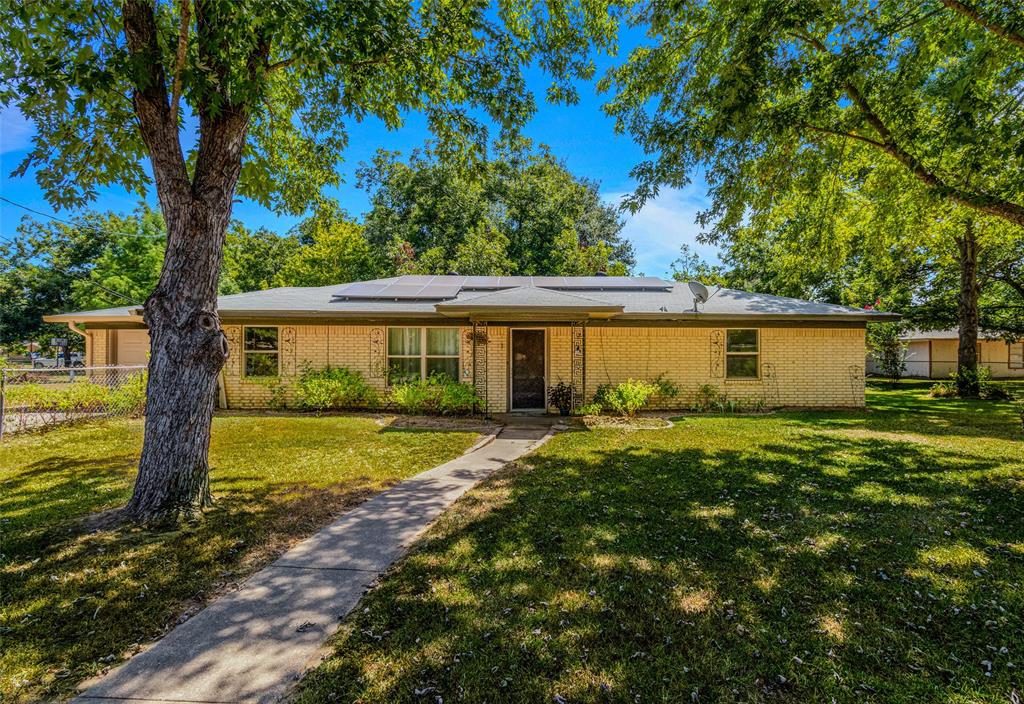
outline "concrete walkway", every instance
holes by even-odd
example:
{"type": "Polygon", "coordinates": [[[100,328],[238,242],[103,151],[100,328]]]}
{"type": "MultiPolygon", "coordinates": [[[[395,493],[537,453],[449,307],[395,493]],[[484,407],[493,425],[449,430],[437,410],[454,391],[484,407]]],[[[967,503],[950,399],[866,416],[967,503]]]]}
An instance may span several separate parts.
{"type": "Polygon", "coordinates": [[[367,501],[315,535],[295,546],[271,565],[252,576],[236,591],[221,597],[145,651],[105,676],[74,700],[80,703],[106,701],[161,702],[271,702],[279,700],[319,655],[325,639],[337,629],[339,622],[357,603],[368,585],[401,555],[449,505],[488,474],[539,445],[551,435],[546,423],[507,425],[493,442],[409,479],[367,501]]]}

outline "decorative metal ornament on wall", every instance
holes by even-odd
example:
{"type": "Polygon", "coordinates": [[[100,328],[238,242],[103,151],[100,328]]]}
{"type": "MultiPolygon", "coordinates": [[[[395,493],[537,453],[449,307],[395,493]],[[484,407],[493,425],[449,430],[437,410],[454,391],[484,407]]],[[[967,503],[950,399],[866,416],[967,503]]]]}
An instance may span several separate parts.
{"type": "Polygon", "coordinates": [[[370,329],[370,376],[373,378],[383,378],[386,374],[386,365],[385,330],[381,327],[374,327],[370,329]]]}
{"type": "Polygon", "coordinates": [[[864,385],[864,373],[865,371],[863,365],[849,365],[848,371],[851,388],[855,399],[858,393],[863,393],[864,385]]]}
{"type": "Polygon", "coordinates": [[[296,373],[296,328],[291,326],[281,328],[280,340],[281,372],[283,376],[294,376],[296,373]]]}
{"type": "Polygon", "coordinates": [[[571,364],[572,408],[576,409],[583,405],[585,390],[585,348],[586,342],[584,325],[574,322],[571,326],[571,343],[572,347],[571,364]]]}
{"type": "Polygon", "coordinates": [[[477,394],[480,398],[484,399],[485,407],[487,402],[487,390],[488,368],[487,359],[488,329],[486,324],[475,324],[471,332],[472,348],[473,377],[477,394]]]}
{"type": "Polygon", "coordinates": [[[711,331],[710,338],[710,374],[712,378],[724,378],[724,355],[725,357],[724,331],[716,329],[711,331]]]}
{"type": "Polygon", "coordinates": [[[767,406],[775,407],[780,405],[780,396],[778,383],[778,379],[774,364],[766,362],[762,364],[762,373],[764,396],[764,401],[767,406]]]}
{"type": "Polygon", "coordinates": [[[227,341],[228,349],[228,354],[225,366],[225,373],[229,376],[239,376],[240,372],[241,357],[242,357],[240,345],[241,339],[241,328],[238,326],[223,326],[222,331],[227,341]]]}
{"type": "Polygon", "coordinates": [[[461,381],[465,383],[471,382],[473,375],[473,371],[474,357],[473,353],[475,337],[472,328],[466,328],[462,334],[462,342],[460,352],[460,371],[461,381]]]}

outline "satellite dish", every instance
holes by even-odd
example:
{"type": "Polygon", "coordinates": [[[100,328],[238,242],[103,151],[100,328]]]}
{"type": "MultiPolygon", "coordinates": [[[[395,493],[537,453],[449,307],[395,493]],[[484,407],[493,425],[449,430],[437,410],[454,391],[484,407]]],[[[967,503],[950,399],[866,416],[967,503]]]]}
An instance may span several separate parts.
{"type": "Polygon", "coordinates": [[[697,312],[697,306],[706,302],[709,297],[709,293],[706,287],[700,283],[691,281],[687,283],[694,300],[694,312],[697,312]]]}

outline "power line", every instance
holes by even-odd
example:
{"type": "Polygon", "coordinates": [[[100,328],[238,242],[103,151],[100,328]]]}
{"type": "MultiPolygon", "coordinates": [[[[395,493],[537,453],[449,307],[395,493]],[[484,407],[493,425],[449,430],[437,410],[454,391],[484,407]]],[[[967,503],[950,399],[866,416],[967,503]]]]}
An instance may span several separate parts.
{"type": "Polygon", "coordinates": [[[40,211],[12,200],[0,195],[0,200],[28,212],[74,227],[100,233],[115,236],[133,237],[145,239],[163,239],[165,235],[150,235],[135,233],[112,231],[96,226],[70,221],[45,212],[40,211]]]}
{"type": "MultiPolygon", "coordinates": [[[[108,288],[88,278],[79,278],[66,270],[51,264],[51,268],[65,275],[93,286],[109,294],[135,305],[141,305],[143,304],[121,293],[108,288]]],[[[17,244],[7,237],[0,235],[0,241],[4,242],[11,245],[17,244]]]]}

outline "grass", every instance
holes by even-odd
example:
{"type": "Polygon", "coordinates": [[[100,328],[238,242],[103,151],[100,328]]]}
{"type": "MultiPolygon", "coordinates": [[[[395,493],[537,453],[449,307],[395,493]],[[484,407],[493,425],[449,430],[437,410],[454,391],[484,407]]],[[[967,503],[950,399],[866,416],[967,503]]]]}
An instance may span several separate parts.
{"type": "Polygon", "coordinates": [[[129,497],[142,439],[140,420],[109,421],[6,439],[0,449],[0,701],[45,701],[70,695],[75,685],[168,630],[182,614],[196,610],[205,600],[269,561],[291,542],[312,533],[351,506],[396,481],[458,455],[476,439],[477,433],[385,428],[368,416],[242,416],[215,418],[210,454],[212,490],[217,503],[202,522],[178,531],[158,533],[127,528],[88,532],[84,517],[124,504],[129,497]]]}
{"type": "Polygon", "coordinates": [[[475,489],[446,514],[420,545],[371,592],[332,640],[332,655],[302,683],[298,702],[792,702],[1007,702],[1024,689],[1024,436],[1009,404],[929,399],[926,383],[869,388],[869,412],[797,412],[757,416],[687,416],[669,430],[580,430],[562,433],[533,455],[475,489]]]}

